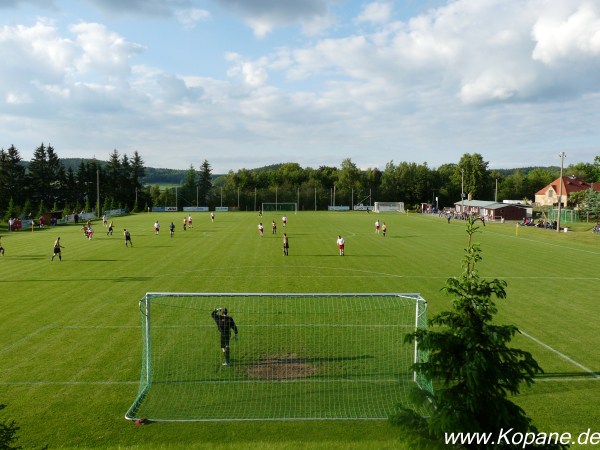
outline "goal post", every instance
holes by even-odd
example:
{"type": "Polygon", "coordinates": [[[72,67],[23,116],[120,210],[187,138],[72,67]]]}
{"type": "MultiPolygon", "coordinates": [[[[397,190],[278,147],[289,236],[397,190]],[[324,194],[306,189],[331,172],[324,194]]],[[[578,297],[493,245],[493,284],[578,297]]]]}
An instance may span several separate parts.
{"type": "Polygon", "coordinates": [[[381,212],[399,212],[404,213],[405,211],[404,206],[404,202],[375,202],[374,204],[373,211],[378,213],[381,212]]]}
{"type": "Polygon", "coordinates": [[[137,397],[125,415],[129,420],[144,419],[156,421],[267,420],[354,419],[386,419],[401,404],[410,402],[408,392],[412,385],[432,392],[432,382],[412,371],[412,363],[426,361],[428,355],[419,349],[418,343],[407,343],[403,337],[427,325],[427,302],[418,294],[369,294],[169,293],[148,293],[139,303],[142,325],[142,367],[137,397]],[[224,367],[220,334],[211,314],[217,307],[226,308],[238,327],[239,339],[230,341],[231,365],[224,367]]]}
{"type": "Polygon", "coordinates": [[[297,215],[298,209],[298,203],[294,202],[281,202],[277,203],[267,202],[262,202],[262,211],[265,212],[275,211],[288,212],[292,212],[297,215]]]}

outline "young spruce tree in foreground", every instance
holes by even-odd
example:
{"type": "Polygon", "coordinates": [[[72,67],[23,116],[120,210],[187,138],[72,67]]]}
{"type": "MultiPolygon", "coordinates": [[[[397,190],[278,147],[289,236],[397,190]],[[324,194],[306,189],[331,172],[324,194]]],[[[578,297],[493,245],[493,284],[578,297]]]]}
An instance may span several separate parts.
{"type": "MultiPolygon", "coordinates": [[[[479,277],[476,265],[482,259],[480,245],[473,242],[473,236],[478,230],[477,219],[471,217],[467,222],[468,243],[465,253],[462,275],[447,280],[444,290],[453,297],[452,310],[440,313],[431,319],[429,329],[419,330],[407,336],[407,342],[418,341],[420,348],[429,352],[429,361],[414,364],[413,368],[438,384],[433,394],[425,391],[417,391],[415,401],[431,404],[431,414],[425,418],[410,408],[402,407],[390,419],[392,423],[402,428],[413,447],[432,448],[440,444],[440,448],[493,449],[523,448],[523,442],[518,442],[521,435],[538,432],[523,409],[511,401],[508,397],[519,393],[521,384],[533,385],[535,374],[544,373],[530,353],[508,345],[518,330],[516,326],[493,324],[492,320],[497,311],[493,298],[506,299],[506,281],[498,279],[489,280],[479,277]],[[477,433],[491,433],[492,440],[496,440],[502,430],[506,434],[502,442],[461,445],[444,445],[444,434],[452,432],[477,433]]],[[[538,441],[538,445],[532,445],[527,448],[559,449],[567,446],[551,445],[538,441]]]]}

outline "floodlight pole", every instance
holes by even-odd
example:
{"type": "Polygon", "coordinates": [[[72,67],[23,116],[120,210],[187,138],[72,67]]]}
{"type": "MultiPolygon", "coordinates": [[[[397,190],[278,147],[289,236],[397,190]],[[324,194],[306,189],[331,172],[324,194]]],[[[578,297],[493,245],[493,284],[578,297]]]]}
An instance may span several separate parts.
{"type": "Polygon", "coordinates": [[[101,216],[100,209],[100,186],[99,169],[97,169],[97,217],[99,217],[101,216]]]}
{"type": "Polygon", "coordinates": [[[558,207],[557,230],[557,232],[560,232],[561,212],[562,201],[563,183],[563,165],[564,159],[566,156],[565,152],[562,152],[558,155],[561,159],[561,166],[559,182],[559,188],[558,207]]]}
{"type": "Polygon", "coordinates": [[[498,180],[496,177],[495,182],[495,201],[497,204],[498,198],[498,180]]]}

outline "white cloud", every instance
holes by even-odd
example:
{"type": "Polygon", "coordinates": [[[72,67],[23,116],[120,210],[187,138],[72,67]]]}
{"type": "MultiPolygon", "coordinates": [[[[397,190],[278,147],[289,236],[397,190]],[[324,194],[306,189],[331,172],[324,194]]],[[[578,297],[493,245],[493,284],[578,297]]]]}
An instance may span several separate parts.
{"type": "Polygon", "coordinates": [[[28,104],[33,102],[33,100],[29,94],[30,93],[24,93],[8,92],[5,97],[5,102],[10,105],[17,105],[28,104]]]}
{"type": "Polygon", "coordinates": [[[527,148],[527,166],[536,161],[534,154],[572,148],[591,149],[600,136],[595,123],[600,87],[600,7],[590,0],[456,0],[404,20],[393,19],[393,2],[348,2],[356,8],[334,17],[331,1],[215,0],[228,11],[233,11],[263,40],[248,40],[248,30],[225,19],[226,29],[219,29],[222,10],[211,15],[191,1],[132,1],[144,9],[132,27],[131,18],[122,19],[120,12],[135,15],[134,8],[119,0],[87,0],[120,18],[112,22],[101,17],[69,16],[73,25],[65,30],[61,18],[39,20],[29,25],[0,25],[0,58],[3,62],[0,90],[0,126],[12,144],[34,133],[34,146],[47,139],[67,144],[79,154],[87,148],[120,149],[138,148],[150,166],[175,167],[174,153],[186,168],[201,148],[217,171],[237,168],[230,164],[257,166],[274,162],[284,155],[297,155],[299,163],[336,164],[348,156],[358,165],[407,160],[428,161],[431,166],[457,160],[465,151],[479,151],[497,167],[519,164],[527,148]],[[184,32],[155,17],[177,17],[191,27],[202,20],[211,20],[202,27],[184,32]],[[213,64],[223,54],[227,68],[214,69],[213,64]],[[191,61],[183,70],[177,68],[178,59],[191,61]],[[213,42],[222,44],[213,52],[213,42]]]}
{"type": "Polygon", "coordinates": [[[331,23],[331,19],[321,20],[328,15],[328,4],[336,0],[296,0],[292,1],[270,0],[214,0],[229,10],[240,14],[258,38],[263,38],[270,33],[277,27],[287,26],[296,23],[302,23],[308,33],[317,33],[327,23],[331,23]]]}
{"type": "Polygon", "coordinates": [[[533,54],[533,58],[547,64],[555,64],[588,58],[598,57],[600,53],[600,6],[595,2],[586,1],[574,11],[561,15],[554,14],[550,15],[543,14],[534,25],[532,34],[536,44],[533,54]]]}
{"type": "Polygon", "coordinates": [[[381,23],[385,23],[389,21],[391,17],[392,11],[392,4],[388,2],[376,2],[367,4],[357,18],[357,22],[381,23]]]}
{"type": "Polygon", "coordinates": [[[227,73],[229,77],[240,79],[245,84],[250,87],[256,87],[264,85],[268,79],[268,75],[265,66],[268,62],[268,58],[261,58],[255,61],[246,60],[234,53],[230,53],[226,58],[233,63],[234,63],[227,73]]]}
{"type": "Polygon", "coordinates": [[[128,76],[130,71],[129,61],[134,54],[139,53],[143,51],[143,47],[139,45],[128,42],[122,37],[116,33],[108,30],[104,25],[96,23],[79,23],[70,27],[70,31],[76,35],[75,42],[81,50],[81,54],[74,63],[77,70],[80,74],[85,74],[91,72],[96,72],[103,73],[112,77],[122,78],[128,76]]]}
{"type": "Polygon", "coordinates": [[[87,2],[93,4],[104,12],[115,15],[119,15],[125,13],[138,16],[141,15],[169,17],[173,16],[175,11],[192,8],[192,2],[189,0],[84,0],[87,2]]]}
{"type": "Polygon", "coordinates": [[[209,20],[211,16],[210,12],[205,10],[196,8],[179,10],[175,11],[175,16],[183,26],[187,29],[191,29],[195,27],[199,22],[203,22],[209,20]]]}

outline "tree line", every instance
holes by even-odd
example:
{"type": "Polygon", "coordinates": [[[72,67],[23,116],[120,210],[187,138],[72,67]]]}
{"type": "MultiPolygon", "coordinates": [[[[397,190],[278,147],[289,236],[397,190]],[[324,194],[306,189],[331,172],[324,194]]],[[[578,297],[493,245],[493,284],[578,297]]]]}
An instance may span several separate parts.
{"type": "MultiPolygon", "coordinates": [[[[489,170],[489,164],[479,153],[463,154],[458,163],[449,163],[430,169],[426,163],[400,162],[389,161],[383,170],[373,168],[362,170],[349,158],[344,159],[339,166],[302,167],[297,163],[290,162],[251,170],[245,168],[214,178],[209,162],[205,159],[198,170],[191,165],[185,172],[170,170],[171,184],[166,172],[162,173],[160,183],[148,184],[145,179],[147,171],[142,158],[136,150],[131,158],[114,150],[106,161],[82,160],[75,169],[72,164],[65,168],[53,147],[42,143],[34,152],[32,159],[28,163],[22,160],[19,150],[13,145],[6,150],[0,148],[0,213],[6,218],[59,210],[65,211],[96,210],[99,199],[100,210],[123,209],[136,212],[155,206],[207,206],[211,208],[218,206],[236,207],[242,210],[255,210],[264,202],[297,202],[300,210],[326,209],[330,205],[371,204],[376,201],[403,201],[406,208],[415,209],[422,203],[429,203],[440,207],[451,206],[460,199],[462,192],[468,198],[491,200],[533,200],[535,192],[547,185],[559,176],[559,167],[536,167],[508,170],[489,170]],[[172,178],[177,171],[181,176],[172,178]]],[[[591,163],[580,163],[568,166],[563,173],[591,182],[600,182],[600,155],[591,163]]]]}
{"type": "MultiPolygon", "coordinates": [[[[243,210],[245,204],[251,203],[258,194],[258,204],[262,201],[273,202],[276,197],[279,202],[299,201],[299,209],[326,209],[328,204],[351,205],[366,201],[403,201],[406,207],[417,210],[421,203],[429,203],[440,208],[449,207],[461,199],[461,193],[474,199],[487,200],[533,200],[536,192],[560,176],[560,167],[536,167],[508,170],[490,170],[487,163],[479,153],[463,154],[458,163],[443,164],[437,168],[429,168],[427,163],[401,162],[397,164],[390,160],[382,171],[376,168],[361,170],[348,158],[341,162],[340,167],[322,166],[315,168],[302,168],[298,163],[287,163],[255,170],[241,169],[235,172],[231,171],[215,182],[228,196],[225,206],[235,205],[237,200],[243,210]]],[[[600,181],[600,155],[591,163],[580,163],[568,166],[563,173],[591,182],[600,181]]]]}
{"type": "Polygon", "coordinates": [[[111,153],[107,162],[94,160],[81,162],[76,170],[71,167],[65,169],[53,147],[42,143],[35,151],[31,160],[25,165],[18,149],[13,145],[6,150],[0,148],[0,212],[5,218],[36,216],[52,211],[91,211],[96,209],[98,198],[102,210],[121,208],[136,211],[140,203],[149,200],[141,182],[145,172],[144,161],[136,151],[131,159],[126,154],[120,155],[116,149],[111,153]],[[100,196],[98,191],[100,185],[100,196]]]}

